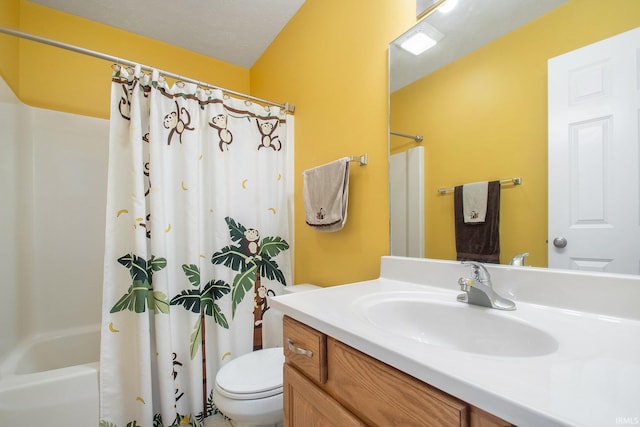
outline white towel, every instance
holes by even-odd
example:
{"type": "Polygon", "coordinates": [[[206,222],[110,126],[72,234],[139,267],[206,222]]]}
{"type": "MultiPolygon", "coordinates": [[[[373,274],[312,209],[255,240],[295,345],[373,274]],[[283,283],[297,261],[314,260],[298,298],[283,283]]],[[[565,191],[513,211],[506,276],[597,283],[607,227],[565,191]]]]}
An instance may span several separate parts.
{"type": "Polygon", "coordinates": [[[307,170],[303,172],[303,198],[307,224],[317,230],[328,232],[341,230],[346,222],[347,215],[349,177],[349,158],[347,157],[307,170]]]}
{"type": "Polygon", "coordinates": [[[487,209],[488,189],[488,182],[484,181],[463,185],[463,215],[465,223],[484,223],[485,221],[487,209]]]}

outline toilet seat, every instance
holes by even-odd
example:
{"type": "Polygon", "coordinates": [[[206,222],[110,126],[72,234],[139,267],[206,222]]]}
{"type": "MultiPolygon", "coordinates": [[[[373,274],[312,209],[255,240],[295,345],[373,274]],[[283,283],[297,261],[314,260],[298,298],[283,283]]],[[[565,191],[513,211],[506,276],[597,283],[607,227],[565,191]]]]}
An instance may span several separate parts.
{"type": "Polygon", "coordinates": [[[255,351],[241,356],[231,361],[221,368],[217,374],[215,385],[220,394],[231,399],[244,400],[260,399],[283,393],[283,380],[282,369],[284,362],[283,348],[272,348],[255,351]]]}

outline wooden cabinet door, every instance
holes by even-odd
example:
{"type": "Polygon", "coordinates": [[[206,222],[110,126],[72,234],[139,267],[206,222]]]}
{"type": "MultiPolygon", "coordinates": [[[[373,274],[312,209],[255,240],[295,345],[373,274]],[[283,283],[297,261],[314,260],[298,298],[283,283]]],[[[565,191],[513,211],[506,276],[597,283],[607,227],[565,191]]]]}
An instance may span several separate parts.
{"type": "Polygon", "coordinates": [[[321,427],[341,427],[362,426],[366,425],[300,373],[294,368],[285,363],[284,368],[284,427],[304,427],[308,426],[321,427]]]}
{"type": "Polygon", "coordinates": [[[468,425],[468,404],[457,399],[350,347],[332,338],[328,338],[328,379],[325,390],[370,425],[381,426],[397,425],[423,427],[464,427],[468,425]]]}

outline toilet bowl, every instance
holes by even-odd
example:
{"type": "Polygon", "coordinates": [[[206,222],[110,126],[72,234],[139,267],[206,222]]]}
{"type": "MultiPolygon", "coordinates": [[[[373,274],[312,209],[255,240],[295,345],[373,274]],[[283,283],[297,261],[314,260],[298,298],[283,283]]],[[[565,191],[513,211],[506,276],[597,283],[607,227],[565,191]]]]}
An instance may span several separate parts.
{"type": "MultiPolygon", "coordinates": [[[[218,409],[226,416],[231,419],[234,427],[280,426],[283,420],[283,378],[282,373],[284,361],[284,354],[282,346],[260,350],[245,354],[229,362],[220,369],[217,374],[213,394],[213,399],[218,409]]],[[[283,294],[306,291],[320,288],[314,285],[305,284],[285,287],[283,294]]],[[[280,325],[282,321],[282,314],[274,311],[271,316],[277,316],[280,325]]]]}
{"type": "Polygon", "coordinates": [[[283,391],[282,368],[284,361],[284,353],[281,347],[265,349],[246,354],[233,360],[220,369],[217,375],[213,395],[213,399],[219,410],[233,421],[235,426],[277,425],[282,422],[283,398],[283,391]]]}

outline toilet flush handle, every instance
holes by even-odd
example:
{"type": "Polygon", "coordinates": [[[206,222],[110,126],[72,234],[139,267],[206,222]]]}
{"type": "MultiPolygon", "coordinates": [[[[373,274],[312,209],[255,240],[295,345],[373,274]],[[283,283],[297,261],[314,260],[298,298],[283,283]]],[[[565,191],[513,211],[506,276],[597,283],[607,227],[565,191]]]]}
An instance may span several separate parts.
{"type": "Polygon", "coordinates": [[[287,342],[288,348],[291,352],[309,357],[309,358],[313,357],[313,352],[310,350],[299,347],[296,346],[293,341],[289,338],[287,338],[287,342]]]}

